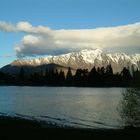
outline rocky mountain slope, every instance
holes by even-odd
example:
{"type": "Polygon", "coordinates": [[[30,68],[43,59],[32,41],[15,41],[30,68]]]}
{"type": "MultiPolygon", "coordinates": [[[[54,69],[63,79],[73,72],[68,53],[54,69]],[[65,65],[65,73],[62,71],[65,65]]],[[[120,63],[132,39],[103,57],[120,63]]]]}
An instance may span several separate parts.
{"type": "Polygon", "coordinates": [[[57,56],[50,56],[42,58],[32,59],[20,59],[16,60],[7,66],[3,67],[2,70],[5,71],[5,70],[8,72],[9,67],[22,67],[24,66],[34,68],[32,67],[37,67],[43,65],[51,64],[51,63],[59,65],[63,67],[70,67],[74,69],[80,68],[85,69],[85,68],[90,70],[93,66],[97,67],[101,67],[103,66],[105,67],[110,64],[112,65],[113,71],[114,73],[119,72],[124,68],[122,67],[127,67],[131,68],[132,66],[136,69],[139,69],[140,71],[140,53],[135,54],[131,55],[128,55],[124,53],[107,53],[99,49],[93,50],[89,50],[85,49],[87,50],[82,50],[78,52],[74,52],[57,56]]]}

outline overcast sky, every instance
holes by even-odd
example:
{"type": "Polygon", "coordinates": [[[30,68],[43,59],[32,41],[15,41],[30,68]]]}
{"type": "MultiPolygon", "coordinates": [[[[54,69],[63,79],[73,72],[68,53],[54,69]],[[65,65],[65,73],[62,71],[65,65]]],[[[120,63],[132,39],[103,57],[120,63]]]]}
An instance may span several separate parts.
{"type": "Polygon", "coordinates": [[[103,49],[107,51],[123,51],[127,53],[140,53],[140,7],[139,9],[140,1],[138,0],[0,0],[0,63],[0,67],[10,62],[19,57],[34,57],[59,54],[83,49],[94,49],[98,48],[103,49]]]}

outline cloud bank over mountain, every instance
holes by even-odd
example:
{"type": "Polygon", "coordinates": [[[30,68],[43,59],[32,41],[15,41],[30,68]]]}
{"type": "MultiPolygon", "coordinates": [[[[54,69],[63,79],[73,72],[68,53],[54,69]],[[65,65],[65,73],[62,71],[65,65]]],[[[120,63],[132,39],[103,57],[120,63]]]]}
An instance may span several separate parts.
{"type": "Polygon", "coordinates": [[[0,30],[6,32],[14,32],[16,33],[21,32],[25,33],[23,38],[21,40],[15,47],[16,55],[19,57],[29,56],[44,55],[51,54],[54,52],[58,52],[69,51],[85,49],[94,49],[99,48],[106,49],[121,48],[129,48],[133,49],[136,48],[140,53],[140,22],[133,24],[126,25],[113,27],[107,27],[91,29],[71,29],[67,29],[53,30],[46,26],[34,26],[27,22],[20,22],[15,25],[9,24],[5,22],[0,22],[0,30]]]}

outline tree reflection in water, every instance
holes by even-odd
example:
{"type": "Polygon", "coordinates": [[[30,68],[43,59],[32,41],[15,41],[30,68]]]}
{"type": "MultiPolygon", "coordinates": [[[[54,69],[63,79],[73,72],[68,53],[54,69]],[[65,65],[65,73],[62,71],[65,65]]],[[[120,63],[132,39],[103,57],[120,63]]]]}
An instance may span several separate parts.
{"type": "Polygon", "coordinates": [[[119,106],[118,110],[120,115],[122,119],[122,122],[125,127],[140,127],[140,88],[127,88],[129,89],[125,89],[122,93],[122,99],[119,105],[119,106]]]}

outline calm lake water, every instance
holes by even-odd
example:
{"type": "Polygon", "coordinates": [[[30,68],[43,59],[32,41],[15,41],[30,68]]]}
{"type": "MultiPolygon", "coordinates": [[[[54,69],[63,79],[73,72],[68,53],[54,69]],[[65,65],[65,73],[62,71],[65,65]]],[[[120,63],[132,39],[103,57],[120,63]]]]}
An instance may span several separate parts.
{"type": "Polygon", "coordinates": [[[76,127],[89,128],[116,128],[121,127],[121,118],[118,112],[117,108],[119,104],[122,97],[122,88],[87,88],[65,87],[14,87],[2,86],[0,89],[0,115],[7,115],[23,117],[28,118],[32,118],[40,120],[49,121],[53,123],[56,123],[60,125],[64,125],[76,127]]]}

